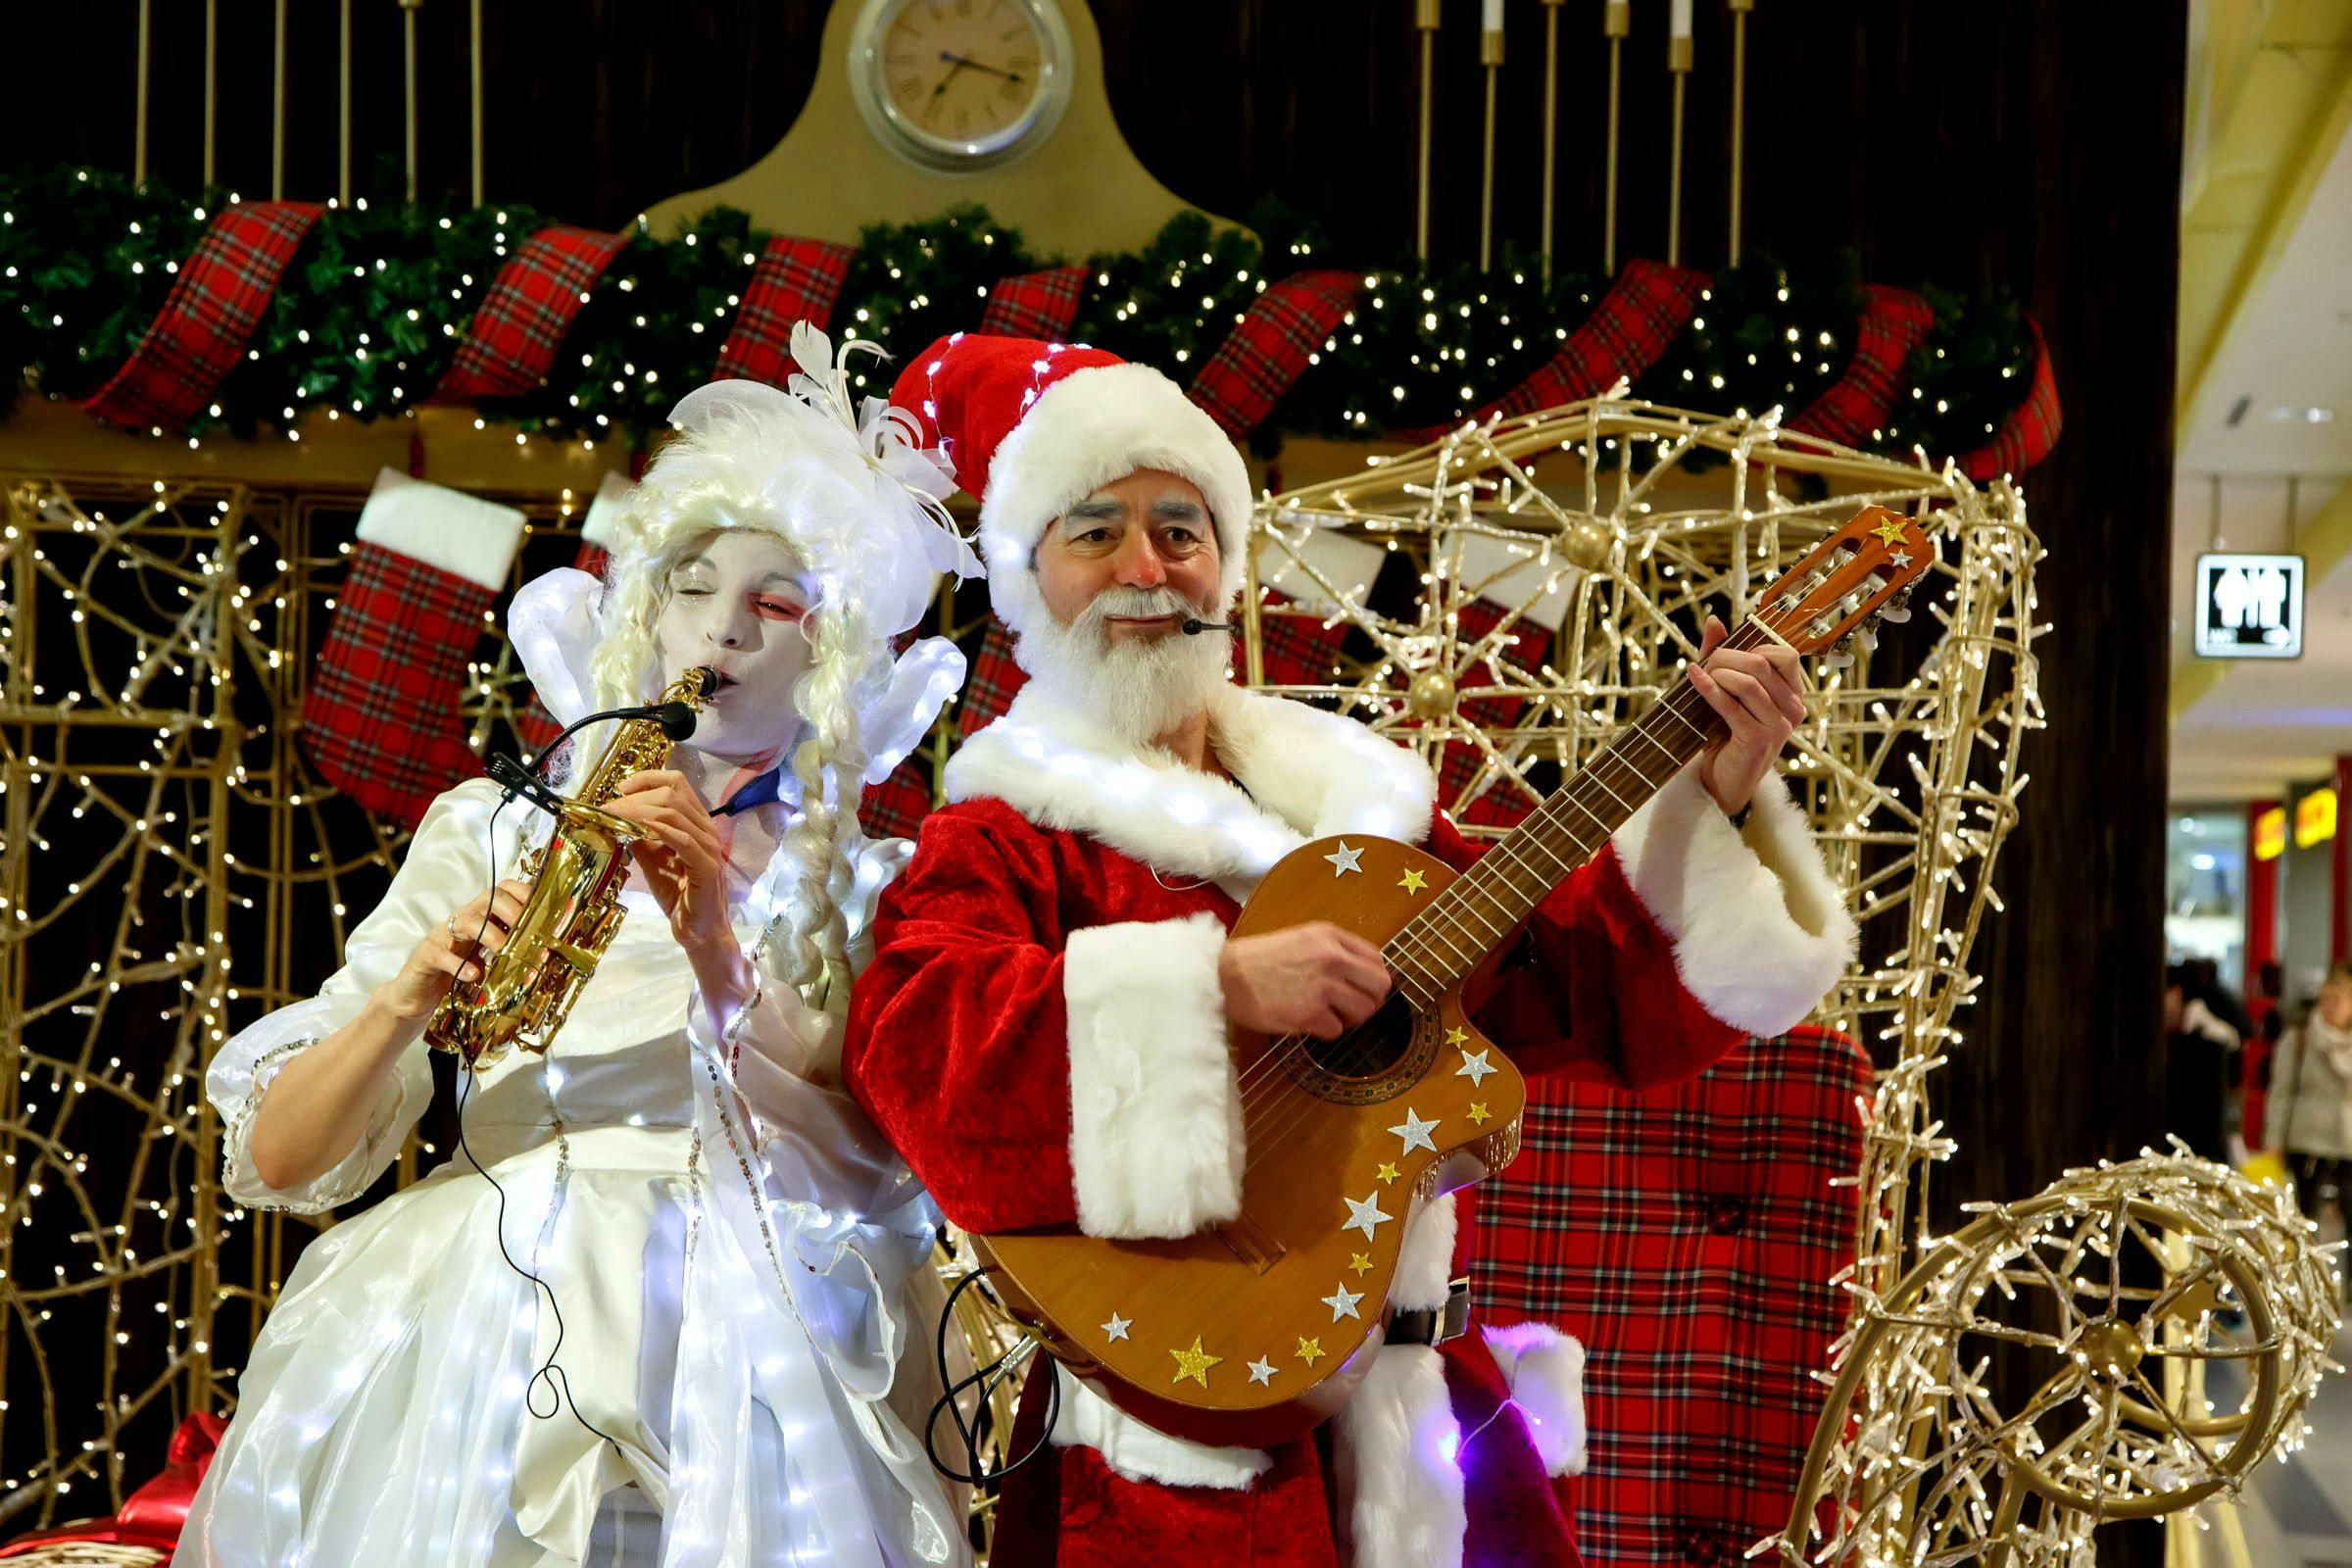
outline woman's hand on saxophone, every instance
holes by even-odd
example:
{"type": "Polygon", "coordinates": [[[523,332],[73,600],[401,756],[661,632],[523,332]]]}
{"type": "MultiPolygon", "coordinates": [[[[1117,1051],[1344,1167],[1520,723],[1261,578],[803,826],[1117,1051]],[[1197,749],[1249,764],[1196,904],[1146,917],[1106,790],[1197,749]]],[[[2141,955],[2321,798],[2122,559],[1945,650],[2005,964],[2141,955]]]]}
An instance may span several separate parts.
{"type": "Polygon", "coordinates": [[[529,883],[507,879],[428,925],[396,974],[373,992],[368,1006],[351,1021],[285,1062],[256,1105],[247,1147],[255,1172],[271,1188],[290,1192],[331,1171],[360,1145],[401,1054],[413,1046],[434,1010],[458,979],[478,979],[483,959],[502,949],[529,892],[529,883]]]}
{"type": "Polygon", "coordinates": [[[753,968],[734,936],[728,907],[726,857],[713,816],[689,778],[675,769],[649,769],[624,778],[604,808],[646,829],[647,836],[634,845],[632,854],[695,970],[704,1002],[714,1021],[730,1019],[748,1003],[755,988],[753,968]]]}
{"type": "Polygon", "coordinates": [[[502,950],[531,889],[527,882],[511,878],[473,898],[426,930],[395,976],[378,990],[374,1000],[394,1018],[422,1024],[458,980],[478,981],[482,973],[481,960],[502,950]]]}

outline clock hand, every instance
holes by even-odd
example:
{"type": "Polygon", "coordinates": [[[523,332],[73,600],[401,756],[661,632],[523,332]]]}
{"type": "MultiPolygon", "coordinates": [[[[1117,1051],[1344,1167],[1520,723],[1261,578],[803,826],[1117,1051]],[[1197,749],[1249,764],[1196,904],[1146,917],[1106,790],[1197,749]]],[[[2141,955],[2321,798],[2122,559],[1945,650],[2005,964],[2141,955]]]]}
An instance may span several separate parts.
{"type": "Polygon", "coordinates": [[[1011,81],[1018,82],[1024,79],[1019,73],[1005,71],[942,49],[940,56],[941,60],[950,61],[959,68],[966,67],[998,75],[1011,81]]]}
{"type": "Polygon", "coordinates": [[[926,104],[921,118],[927,122],[938,107],[941,96],[957,72],[964,68],[965,62],[943,51],[941,58],[954,61],[950,71],[935,86],[932,94],[926,104]]]}

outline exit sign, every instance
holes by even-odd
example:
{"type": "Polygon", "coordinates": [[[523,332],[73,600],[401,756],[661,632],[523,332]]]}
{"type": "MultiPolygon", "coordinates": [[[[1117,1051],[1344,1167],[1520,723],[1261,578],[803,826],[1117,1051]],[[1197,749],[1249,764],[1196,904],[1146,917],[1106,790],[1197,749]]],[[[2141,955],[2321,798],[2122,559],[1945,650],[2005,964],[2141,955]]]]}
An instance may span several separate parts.
{"type": "Polygon", "coordinates": [[[2304,560],[2295,555],[2202,554],[2197,561],[2195,654],[2210,658],[2296,659],[2302,653],[2304,560]]]}

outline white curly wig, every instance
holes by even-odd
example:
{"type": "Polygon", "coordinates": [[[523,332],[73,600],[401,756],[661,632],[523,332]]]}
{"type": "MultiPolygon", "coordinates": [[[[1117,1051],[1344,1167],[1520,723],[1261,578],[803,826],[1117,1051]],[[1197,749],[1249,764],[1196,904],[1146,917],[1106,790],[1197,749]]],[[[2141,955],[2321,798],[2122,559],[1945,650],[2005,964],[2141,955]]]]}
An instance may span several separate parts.
{"type": "MultiPolygon", "coordinates": [[[[912,626],[928,606],[937,568],[968,569],[970,554],[936,501],[953,486],[934,461],[906,443],[904,426],[870,408],[861,424],[820,333],[795,333],[796,357],[814,373],[796,377],[790,394],[745,381],[714,383],[684,400],[671,417],[684,428],[660,451],[622,509],[596,616],[600,632],[587,669],[590,710],[653,702],[663,678],[655,651],[654,626],[669,598],[672,568],[712,533],[745,527],[765,531],[785,542],[812,591],[803,625],[812,658],[789,696],[802,723],[788,753],[801,813],[778,848],[793,858],[796,879],[760,939],[754,958],[769,973],[809,995],[832,973],[849,975],[847,917],[862,837],[857,815],[870,746],[861,721],[892,682],[895,635],[912,626]]],[[[599,723],[578,736],[573,759],[602,756],[612,727],[599,723]]]]}

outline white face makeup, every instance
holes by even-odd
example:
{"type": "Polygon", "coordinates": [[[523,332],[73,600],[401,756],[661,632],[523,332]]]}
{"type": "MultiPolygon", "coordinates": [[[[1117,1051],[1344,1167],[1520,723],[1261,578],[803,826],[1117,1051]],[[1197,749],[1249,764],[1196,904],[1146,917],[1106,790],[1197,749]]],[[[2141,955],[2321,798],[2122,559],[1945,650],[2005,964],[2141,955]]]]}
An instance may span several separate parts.
{"type": "Polygon", "coordinates": [[[713,531],[689,548],[670,570],[666,599],[653,625],[654,646],[664,685],[697,664],[719,671],[721,684],[703,711],[690,745],[706,754],[739,764],[765,764],[779,756],[802,724],[791,692],[812,659],[802,621],[811,603],[798,559],[784,541],[764,531],[746,528],[713,531]]]}

